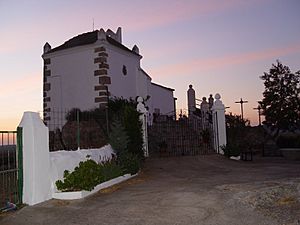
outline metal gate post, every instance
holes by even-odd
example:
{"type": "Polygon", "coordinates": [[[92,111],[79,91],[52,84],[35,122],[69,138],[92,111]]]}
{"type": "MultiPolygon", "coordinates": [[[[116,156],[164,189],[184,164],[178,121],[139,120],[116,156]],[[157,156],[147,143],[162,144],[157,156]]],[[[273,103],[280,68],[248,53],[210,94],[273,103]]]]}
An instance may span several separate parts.
{"type": "Polygon", "coordinates": [[[22,203],[23,193],[23,142],[22,127],[18,127],[17,130],[17,153],[18,177],[18,193],[19,201],[20,205],[22,203]]]}

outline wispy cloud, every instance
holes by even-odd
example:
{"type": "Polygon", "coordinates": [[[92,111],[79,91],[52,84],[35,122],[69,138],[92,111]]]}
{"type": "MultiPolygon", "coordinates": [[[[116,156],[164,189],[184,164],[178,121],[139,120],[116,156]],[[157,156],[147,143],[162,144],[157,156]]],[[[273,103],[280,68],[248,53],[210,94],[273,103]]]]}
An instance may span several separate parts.
{"type": "Polygon", "coordinates": [[[30,91],[36,90],[41,87],[42,82],[42,78],[40,74],[36,73],[34,74],[26,75],[22,77],[19,79],[12,80],[7,82],[3,82],[0,87],[0,96],[4,96],[6,98],[11,95],[15,96],[21,93],[32,92],[30,91]]]}
{"type": "Polygon", "coordinates": [[[189,74],[194,73],[200,71],[205,71],[210,70],[214,68],[221,68],[230,67],[234,65],[246,64],[257,61],[268,59],[274,59],[274,60],[283,56],[295,53],[300,53],[300,43],[296,43],[291,45],[279,48],[268,49],[254,52],[249,52],[241,54],[228,55],[221,57],[195,59],[186,61],[182,63],[173,64],[159,67],[148,70],[154,76],[171,76],[185,74],[189,74]]]}
{"type": "MultiPolygon", "coordinates": [[[[0,38],[0,54],[5,54],[34,47],[37,43],[46,38],[58,39],[57,32],[77,35],[78,31],[91,30],[92,26],[92,17],[95,21],[95,30],[101,27],[106,28],[115,29],[119,26],[123,26],[127,32],[139,32],[154,28],[158,28],[174,24],[180,21],[186,21],[197,17],[240,7],[245,7],[249,4],[254,4],[257,0],[245,3],[243,0],[230,0],[226,1],[212,0],[200,0],[180,1],[170,0],[160,1],[159,0],[146,2],[142,1],[127,1],[121,2],[117,1],[107,5],[106,10],[102,10],[99,14],[99,8],[103,5],[93,3],[89,8],[85,6],[90,2],[84,3],[80,2],[71,6],[67,14],[64,9],[59,9],[47,11],[42,19],[39,18],[38,21],[32,21],[39,16],[39,14],[27,15],[25,11],[20,11],[21,16],[25,19],[14,26],[18,26],[18,30],[7,25],[4,29],[0,38]],[[28,24],[31,24],[30,31],[28,29],[28,24]],[[82,19],[78,21],[78,14],[82,19]],[[22,40],[26,39],[26,45],[22,40]],[[27,21],[26,17],[32,18],[27,21]],[[77,24],[73,24],[75,20],[77,24]],[[57,25],[59,22],[59,28],[57,25]]],[[[38,8],[43,8],[42,3],[38,8]]],[[[63,38],[61,41],[65,41],[63,38]]]]}
{"type": "Polygon", "coordinates": [[[183,21],[192,19],[197,16],[201,16],[236,8],[241,7],[245,7],[249,4],[254,4],[260,1],[254,1],[246,3],[242,0],[236,0],[220,1],[216,0],[204,1],[195,0],[189,1],[178,1],[171,0],[167,1],[151,1],[151,7],[141,7],[137,6],[138,10],[134,13],[130,13],[132,7],[123,9],[127,11],[126,18],[123,13],[115,15],[115,21],[122,21],[123,24],[130,25],[125,29],[132,31],[137,31],[160,27],[172,24],[174,24],[179,21],[183,21]]]}

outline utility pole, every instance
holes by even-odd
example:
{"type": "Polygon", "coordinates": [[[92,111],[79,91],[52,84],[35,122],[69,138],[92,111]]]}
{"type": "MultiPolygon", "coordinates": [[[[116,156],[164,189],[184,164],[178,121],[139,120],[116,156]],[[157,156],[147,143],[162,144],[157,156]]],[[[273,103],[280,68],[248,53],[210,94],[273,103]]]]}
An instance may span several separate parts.
{"type": "Polygon", "coordinates": [[[240,101],[234,102],[240,104],[241,104],[241,118],[243,121],[244,116],[243,118],[243,105],[244,103],[248,103],[248,101],[244,101],[241,97],[240,101]]]}
{"type": "Polygon", "coordinates": [[[259,126],[261,126],[261,111],[262,109],[260,105],[259,104],[257,108],[253,108],[253,109],[258,111],[259,121],[259,126]]]}

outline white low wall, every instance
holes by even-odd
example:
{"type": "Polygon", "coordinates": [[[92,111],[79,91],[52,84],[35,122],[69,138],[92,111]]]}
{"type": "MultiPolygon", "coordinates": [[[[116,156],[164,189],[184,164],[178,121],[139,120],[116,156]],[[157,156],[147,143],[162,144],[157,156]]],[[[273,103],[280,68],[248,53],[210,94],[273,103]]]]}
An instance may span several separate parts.
{"type": "Polygon", "coordinates": [[[19,126],[23,128],[23,172],[24,176],[23,187],[23,203],[30,205],[34,205],[50,199],[56,190],[55,182],[58,180],[63,178],[63,174],[65,170],[73,171],[76,166],[78,166],[80,161],[84,161],[88,159],[91,159],[97,162],[103,161],[111,159],[112,155],[114,152],[110,145],[105,146],[99,149],[95,149],[71,151],[58,151],[49,153],[49,146],[48,129],[40,118],[37,112],[25,112],[19,126]]]}
{"type": "Polygon", "coordinates": [[[118,177],[102,183],[98,185],[91,191],[85,191],[67,192],[59,192],[53,193],[52,197],[55,199],[68,200],[72,200],[84,198],[93,194],[99,191],[100,190],[107,188],[114,185],[125,181],[133,177],[137,176],[137,174],[134,175],[126,174],[122,176],[120,176],[118,177]]]}
{"type": "Polygon", "coordinates": [[[86,161],[87,159],[91,159],[97,162],[101,162],[106,161],[111,159],[114,152],[110,145],[107,145],[99,149],[89,149],[73,151],[69,151],[61,150],[63,151],[50,152],[50,173],[49,175],[51,183],[51,190],[52,194],[57,191],[57,189],[55,183],[58,179],[59,180],[63,179],[63,175],[65,170],[69,170],[71,173],[77,165],[78,166],[81,161],[86,161]]]}
{"type": "Polygon", "coordinates": [[[44,124],[40,118],[38,113],[32,112],[25,112],[19,125],[18,126],[23,128],[23,136],[22,134],[23,142],[23,196],[22,198],[23,202],[29,205],[33,205],[42,202],[51,198],[52,197],[50,188],[51,186],[49,178],[50,164],[49,158],[48,129],[44,124]]]}

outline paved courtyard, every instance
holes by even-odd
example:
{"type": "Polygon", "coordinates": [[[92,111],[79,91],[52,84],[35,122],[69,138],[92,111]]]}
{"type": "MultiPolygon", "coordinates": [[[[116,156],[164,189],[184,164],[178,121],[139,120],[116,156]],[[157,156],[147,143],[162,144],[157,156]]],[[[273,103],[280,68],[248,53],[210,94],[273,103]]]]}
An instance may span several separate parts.
{"type": "Polygon", "coordinates": [[[179,224],[224,225],[282,225],[286,224],[293,225],[300,224],[300,162],[285,161],[281,158],[257,158],[252,162],[233,161],[217,155],[210,155],[206,156],[147,159],[145,167],[140,175],[124,183],[102,191],[83,200],[66,201],[51,200],[32,207],[26,207],[16,212],[0,216],[0,225],[33,225],[37,224],[56,225],[80,224],[93,225],[99,224],[106,225],[127,225],[131,224],[142,225],[154,224],[169,225],[179,224]]]}

